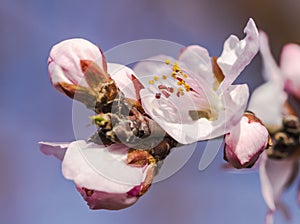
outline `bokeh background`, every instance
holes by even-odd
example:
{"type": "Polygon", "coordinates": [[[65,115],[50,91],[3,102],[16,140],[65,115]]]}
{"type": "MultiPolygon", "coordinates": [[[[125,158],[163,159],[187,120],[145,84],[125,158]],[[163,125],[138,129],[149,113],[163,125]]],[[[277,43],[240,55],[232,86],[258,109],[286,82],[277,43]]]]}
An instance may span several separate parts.
{"type": "MultiPolygon", "coordinates": [[[[199,171],[198,166],[205,144],[200,142],[192,157],[182,169],[167,180],[154,184],[149,192],[140,199],[138,203],[127,209],[119,211],[90,211],[72,184],[62,177],[60,163],[54,158],[43,155],[39,150],[37,142],[42,140],[51,141],[74,141],[72,125],[72,102],[55,91],[50,84],[47,72],[47,57],[51,46],[62,40],[73,37],[83,37],[97,44],[105,51],[125,42],[146,38],[166,39],[184,45],[199,44],[209,49],[211,55],[220,55],[225,38],[233,33],[243,38],[243,29],[249,17],[254,18],[258,27],[268,32],[275,59],[279,58],[281,47],[288,42],[300,42],[300,2],[296,0],[254,0],[250,1],[230,0],[225,1],[209,0],[119,0],[87,0],[83,1],[65,0],[40,1],[35,0],[0,0],[0,75],[0,138],[1,142],[0,159],[0,223],[21,224],[25,223],[36,224],[86,223],[91,224],[148,224],[152,223],[193,224],[223,224],[263,223],[266,207],[260,192],[259,178],[257,172],[247,173],[227,173],[219,169],[223,163],[221,150],[211,165],[205,171],[199,171]]],[[[251,90],[263,82],[261,75],[261,60],[259,54],[242,74],[236,82],[248,82],[251,90]]],[[[296,200],[296,183],[284,195],[284,200],[289,206],[293,215],[291,223],[300,223],[300,215],[296,200]]],[[[281,215],[276,214],[276,223],[286,223],[281,215]]]]}

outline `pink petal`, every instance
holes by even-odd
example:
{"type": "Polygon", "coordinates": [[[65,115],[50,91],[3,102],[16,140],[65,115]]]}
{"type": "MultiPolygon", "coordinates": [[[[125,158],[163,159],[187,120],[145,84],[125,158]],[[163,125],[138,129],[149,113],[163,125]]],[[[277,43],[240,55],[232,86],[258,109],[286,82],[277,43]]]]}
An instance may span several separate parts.
{"type": "Polygon", "coordinates": [[[195,79],[196,79],[201,76],[201,79],[206,81],[211,88],[213,88],[216,81],[213,75],[212,71],[213,71],[210,57],[208,51],[204,48],[200,46],[196,45],[192,45],[187,47],[183,50],[179,56],[179,61],[183,62],[188,69],[194,74],[195,79]]]}
{"type": "Polygon", "coordinates": [[[271,211],[274,212],[277,208],[280,203],[280,199],[283,192],[291,178],[293,174],[294,169],[295,161],[291,159],[280,160],[276,160],[268,158],[266,153],[263,153],[261,161],[259,170],[261,185],[262,194],[264,198],[266,203],[271,211]]]}
{"type": "Polygon", "coordinates": [[[270,81],[260,86],[254,90],[250,99],[248,110],[252,112],[262,121],[269,131],[273,132],[281,128],[282,124],[283,105],[287,98],[287,94],[279,87],[274,82],[270,81]],[[276,93],[276,97],[274,97],[274,93],[276,93]]]}
{"type": "Polygon", "coordinates": [[[78,141],[70,143],[62,164],[62,170],[64,177],[74,181],[77,186],[80,186],[97,191],[101,191],[109,193],[116,193],[121,194],[129,191],[136,186],[140,185],[145,179],[147,169],[129,166],[126,163],[128,148],[124,146],[126,150],[111,150],[103,146],[90,143],[85,143],[85,141],[78,141]]]}
{"type": "Polygon", "coordinates": [[[289,44],[285,45],[282,51],[280,63],[280,66],[284,76],[286,79],[286,86],[287,90],[291,92],[293,94],[298,98],[300,98],[300,62],[299,64],[300,58],[300,45],[296,44],[289,44]]]}
{"type": "Polygon", "coordinates": [[[244,113],[249,95],[249,93],[247,85],[240,85],[236,86],[229,87],[223,94],[222,97],[223,106],[218,113],[217,119],[212,121],[205,118],[201,118],[197,120],[188,120],[187,109],[188,101],[184,101],[165,107],[160,106],[154,96],[146,90],[141,90],[141,96],[144,109],[165,131],[177,141],[183,144],[189,144],[198,141],[214,138],[222,135],[228,132],[240,119],[244,113]],[[170,117],[174,116],[176,115],[178,119],[170,120],[170,117]]]}
{"type": "Polygon", "coordinates": [[[258,31],[254,22],[251,18],[249,20],[244,30],[246,36],[243,40],[239,40],[236,36],[232,35],[225,41],[223,51],[221,55],[217,60],[217,62],[223,72],[225,77],[218,90],[219,93],[223,92],[228,86],[232,84],[234,80],[238,77],[241,72],[251,61],[258,51],[259,47],[258,31]]]}
{"type": "Polygon", "coordinates": [[[124,94],[126,98],[136,99],[137,101],[136,91],[135,93],[135,88],[132,81],[132,75],[135,75],[135,73],[129,68],[123,65],[111,63],[108,63],[108,72],[113,80],[115,81],[117,85],[124,94]]]}
{"type": "Polygon", "coordinates": [[[60,91],[62,90],[57,86],[57,82],[66,82],[70,84],[79,84],[83,86],[87,86],[87,82],[83,79],[84,75],[80,64],[80,60],[90,60],[98,63],[101,68],[103,68],[103,60],[104,56],[98,47],[92,43],[84,39],[76,38],[74,39],[69,39],[61,42],[52,47],[48,61],[48,69],[51,81],[52,84],[60,91]]]}
{"type": "Polygon", "coordinates": [[[115,193],[110,193],[99,191],[93,191],[85,189],[86,188],[77,187],[77,189],[85,200],[87,201],[88,206],[92,209],[100,209],[117,210],[126,208],[134,204],[138,199],[138,197],[129,195],[126,193],[119,194],[115,193]]]}
{"type": "Polygon", "coordinates": [[[251,167],[257,160],[262,152],[267,148],[269,140],[269,135],[268,131],[260,121],[252,114],[246,113],[241,120],[238,125],[231,129],[230,133],[226,134],[225,139],[225,156],[226,160],[236,168],[246,168],[251,167]]]}
{"type": "Polygon", "coordinates": [[[52,155],[59,159],[59,160],[63,160],[64,157],[67,149],[70,143],[57,143],[43,142],[39,142],[40,146],[40,150],[46,155],[52,155]]]}
{"type": "Polygon", "coordinates": [[[267,81],[271,81],[280,88],[284,89],[283,88],[284,82],[284,77],[283,77],[279,68],[272,55],[269,44],[268,37],[265,32],[261,31],[259,33],[260,47],[260,51],[263,61],[263,73],[264,77],[267,81]]]}

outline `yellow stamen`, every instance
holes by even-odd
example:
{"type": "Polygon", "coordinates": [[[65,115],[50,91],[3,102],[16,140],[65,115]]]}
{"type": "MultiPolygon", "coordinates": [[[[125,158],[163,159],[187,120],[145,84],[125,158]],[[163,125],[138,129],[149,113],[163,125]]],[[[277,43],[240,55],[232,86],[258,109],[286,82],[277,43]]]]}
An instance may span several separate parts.
{"type": "Polygon", "coordinates": [[[163,80],[167,79],[167,76],[166,75],[162,75],[162,79],[165,79],[163,80]]]}
{"type": "Polygon", "coordinates": [[[155,75],[154,78],[155,81],[158,81],[159,80],[159,76],[155,75]]]}
{"type": "Polygon", "coordinates": [[[177,62],[174,62],[173,67],[173,71],[175,72],[179,72],[181,70],[177,62]]]}
{"type": "Polygon", "coordinates": [[[152,85],[154,84],[154,80],[149,80],[149,84],[152,85]]]}
{"type": "Polygon", "coordinates": [[[183,78],[187,78],[188,76],[188,75],[184,73],[182,74],[183,78]]]}
{"type": "Polygon", "coordinates": [[[190,90],[190,86],[187,84],[184,85],[186,91],[189,92],[190,90]]]}
{"type": "Polygon", "coordinates": [[[177,78],[175,71],[174,73],[173,71],[171,76],[175,79],[176,79],[176,76],[177,78]]]}
{"type": "Polygon", "coordinates": [[[168,59],[166,59],[165,62],[165,64],[169,65],[170,64],[170,60],[168,59]]]}

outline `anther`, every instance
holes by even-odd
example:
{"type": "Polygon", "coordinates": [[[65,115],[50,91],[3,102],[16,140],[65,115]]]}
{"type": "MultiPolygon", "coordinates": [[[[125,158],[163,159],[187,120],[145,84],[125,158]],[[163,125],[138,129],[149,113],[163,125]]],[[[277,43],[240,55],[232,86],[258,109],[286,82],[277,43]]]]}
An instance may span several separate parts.
{"type": "Polygon", "coordinates": [[[162,95],[163,93],[166,98],[170,97],[170,95],[167,91],[163,90],[161,91],[162,93],[162,95]]]}
{"type": "Polygon", "coordinates": [[[164,85],[158,85],[158,89],[161,89],[159,90],[163,89],[167,89],[168,88],[164,85]]]}

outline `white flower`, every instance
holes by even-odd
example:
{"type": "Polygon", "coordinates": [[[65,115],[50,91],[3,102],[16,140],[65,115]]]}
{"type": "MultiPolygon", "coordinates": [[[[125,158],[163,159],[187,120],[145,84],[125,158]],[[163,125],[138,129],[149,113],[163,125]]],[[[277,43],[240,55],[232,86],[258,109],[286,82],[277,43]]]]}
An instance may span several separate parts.
{"type": "Polygon", "coordinates": [[[151,58],[137,64],[134,70],[138,77],[145,87],[140,93],[142,104],[146,112],[171,136],[180,143],[187,144],[198,141],[214,138],[227,133],[241,118],[245,110],[249,94],[247,85],[232,85],[233,81],[237,78],[240,73],[250,62],[257,52],[259,47],[258,34],[254,21],[250,19],[244,31],[247,35],[243,40],[239,40],[236,36],[231,35],[225,42],[223,51],[221,55],[218,59],[210,57],[208,52],[205,48],[196,45],[188,47],[182,50],[177,60],[170,57],[161,55],[156,57],[151,58]]]}

